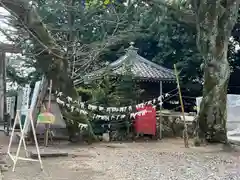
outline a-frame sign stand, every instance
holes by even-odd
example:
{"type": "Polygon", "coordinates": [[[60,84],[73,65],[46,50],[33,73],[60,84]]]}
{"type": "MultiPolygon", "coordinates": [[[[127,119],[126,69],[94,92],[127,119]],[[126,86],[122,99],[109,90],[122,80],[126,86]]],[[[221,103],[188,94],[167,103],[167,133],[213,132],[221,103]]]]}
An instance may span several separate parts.
{"type": "Polygon", "coordinates": [[[43,170],[43,166],[40,153],[39,147],[36,135],[36,133],[33,121],[32,114],[31,110],[29,109],[26,117],[25,120],[23,127],[22,128],[22,123],[20,117],[20,112],[18,109],[15,118],[15,120],[13,126],[9,144],[8,149],[8,154],[11,159],[12,159],[13,163],[13,167],[12,171],[15,171],[15,168],[18,160],[32,161],[39,162],[41,170],[43,170]],[[25,140],[25,133],[27,129],[27,126],[25,126],[29,123],[26,121],[30,121],[30,124],[32,129],[33,135],[38,156],[38,159],[34,159],[30,158],[29,157],[25,140]],[[19,123],[20,127],[20,139],[17,150],[16,155],[12,155],[10,150],[11,150],[12,143],[15,130],[17,122],[19,123]],[[23,144],[26,157],[20,157],[19,155],[22,144],[23,144]]]}

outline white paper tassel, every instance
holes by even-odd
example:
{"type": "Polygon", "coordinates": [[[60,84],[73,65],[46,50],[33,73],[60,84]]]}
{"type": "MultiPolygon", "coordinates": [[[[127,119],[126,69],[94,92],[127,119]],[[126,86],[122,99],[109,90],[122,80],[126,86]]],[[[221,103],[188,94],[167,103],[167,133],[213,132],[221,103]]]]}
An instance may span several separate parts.
{"type": "Polygon", "coordinates": [[[82,109],[84,109],[85,104],[82,102],[79,103],[79,104],[82,109]]]}
{"type": "Polygon", "coordinates": [[[88,125],[87,124],[79,123],[78,124],[78,128],[79,126],[80,130],[87,129],[88,127],[88,125]]]}
{"type": "Polygon", "coordinates": [[[72,102],[72,98],[68,96],[67,99],[69,103],[72,102]]]}
{"type": "Polygon", "coordinates": [[[56,98],[56,102],[59,104],[64,105],[65,104],[64,101],[60,100],[60,98],[56,98]]]}
{"type": "Polygon", "coordinates": [[[99,106],[99,111],[103,111],[104,109],[104,107],[99,106]]]}
{"type": "Polygon", "coordinates": [[[165,97],[169,97],[171,95],[167,93],[166,92],[165,97]]]}
{"type": "Polygon", "coordinates": [[[85,114],[83,115],[89,114],[85,111],[80,109],[79,112],[81,114],[85,114]]]}
{"type": "Polygon", "coordinates": [[[162,95],[158,97],[158,101],[162,101],[163,96],[162,95]]]}
{"type": "Polygon", "coordinates": [[[148,105],[152,104],[152,101],[148,101],[147,103],[148,105]]]}
{"type": "Polygon", "coordinates": [[[58,92],[57,96],[59,97],[63,95],[63,93],[62,92],[58,92]]]}
{"type": "Polygon", "coordinates": [[[129,106],[128,109],[128,111],[132,111],[132,106],[129,106]]]}
{"type": "Polygon", "coordinates": [[[124,119],[126,116],[127,115],[121,115],[121,119],[124,119]]]}
{"type": "Polygon", "coordinates": [[[153,99],[153,104],[157,103],[156,102],[156,99],[153,99]]]}
{"type": "Polygon", "coordinates": [[[110,113],[111,111],[111,107],[109,107],[105,110],[110,113]]]}
{"type": "Polygon", "coordinates": [[[115,107],[112,108],[113,112],[119,112],[119,108],[115,107]]]}
{"type": "Polygon", "coordinates": [[[134,118],[135,120],[136,114],[137,113],[131,113],[130,116],[130,118],[134,118]]]}

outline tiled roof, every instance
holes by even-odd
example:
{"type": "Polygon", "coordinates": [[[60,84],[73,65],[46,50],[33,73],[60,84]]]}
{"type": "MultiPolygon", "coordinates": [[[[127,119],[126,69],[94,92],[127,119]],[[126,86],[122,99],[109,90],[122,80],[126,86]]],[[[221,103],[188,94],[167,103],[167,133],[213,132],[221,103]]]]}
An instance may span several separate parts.
{"type": "MultiPolygon", "coordinates": [[[[175,75],[173,70],[165,68],[150,61],[137,54],[137,50],[132,47],[131,45],[126,54],[119,58],[119,59],[112,63],[108,66],[111,70],[111,72],[115,75],[123,75],[124,73],[126,63],[131,63],[131,71],[135,77],[135,78],[144,80],[148,80],[161,81],[159,80],[166,81],[171,81],[175,80],[175,75]]],[[[103,68],[101,69],[88,74],[83,78],[85,79],[94,79],[102,75],[106,69],[107,68],[103,68]]],[[[79,81],[75,81],[75,84],[82,82],[81,80],[79,81]]]]}

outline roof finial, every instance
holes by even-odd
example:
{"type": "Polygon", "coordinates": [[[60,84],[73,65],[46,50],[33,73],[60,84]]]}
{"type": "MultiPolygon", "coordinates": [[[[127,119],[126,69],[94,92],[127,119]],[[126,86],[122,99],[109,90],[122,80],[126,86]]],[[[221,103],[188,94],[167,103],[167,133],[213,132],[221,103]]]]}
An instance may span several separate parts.
{"type": "Polygon", "coordinates": [[[135,42],[134,44],[133,40],[131,43],[130,41],[130,46],[133,47],[134,47],[135,42]]]}
{"type": "Polygon", "coordinates": [[[134,43],[135,44],[133,41],[129,43],[130,45],[128,49],[127,48],[127,53],[135,56],[136,54],[137,56],[137,51],[138,49],[134,47],[134,43]]]}

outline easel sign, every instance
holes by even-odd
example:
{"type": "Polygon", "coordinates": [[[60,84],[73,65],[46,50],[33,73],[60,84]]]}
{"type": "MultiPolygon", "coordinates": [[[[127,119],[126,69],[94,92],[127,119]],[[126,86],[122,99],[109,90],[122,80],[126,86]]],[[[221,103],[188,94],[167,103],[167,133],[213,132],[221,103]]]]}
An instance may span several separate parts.
{"type": "Polygon", "coordinates": [[[42,107],[44,112],[39,114],[37,120],[37,124],[44,124],[45,126],[45,144],[46,148],[48,145],[48,143],[49,135],[52,141],[52,136],[50,132],[50,125],[54,123],[55,121],[55,116],[51,113],[50,112],[51,106],[51,102],[52,86],[52,80],[50,80],[49,95],[48,104],[48,108],[46,109],[44,105],[42,107]]]}
{"type": "Polygon", "coordinates": [[[41,170],[43,170],[43,166],[41,158],[40,152],[35,129],[32,116],[32,112],[31,109],[28,109],[28,113],[27,113],[23,127],[20,119],[20,112],[21,111],[17,110],[14,123],[13,125],[13,129],[11,134],[8,148],[8,152],[7,152],[9,156],[13,162],[13,167],[12,171],[14,172],[18,160],[32,161],[36,162],[35,161],[40,163],[41,170]],[[37,161],[36,159],[29,158],[26,144],[24,132],[25,132],[27,128],[27,124],[28,124],[30,123],[33,134],[36,149],[37,151],[38,157],[37,161]],[[14,134],[17,122],[19,123],[20,129],[20,139],[17,150],[16,155],[12,155],[11,152],[11,148],[14,134]],[[25,157],[20,157],[19,155],[22,144],[23,144],[25,153],[25,157]]]}
{"type": "Polygon", "coordinates": [[[52,113],[48,112],[43,112],[45,113],[40,113],[38,116],[37,123],[40,124],[53,124],[55,121],[55,117],[52,113]]]}

